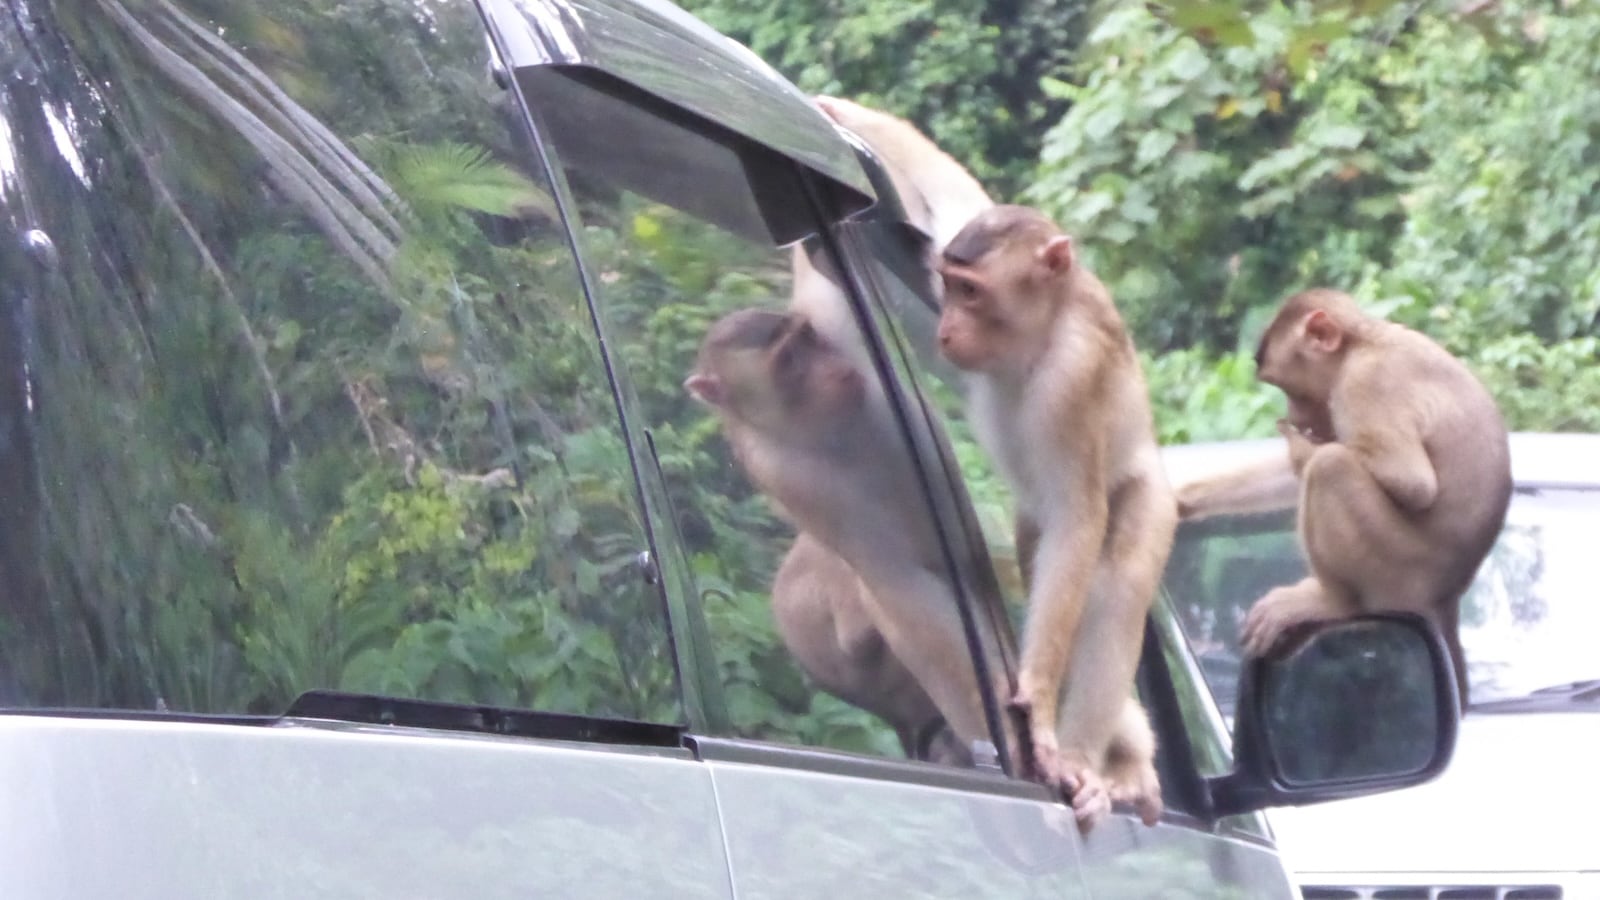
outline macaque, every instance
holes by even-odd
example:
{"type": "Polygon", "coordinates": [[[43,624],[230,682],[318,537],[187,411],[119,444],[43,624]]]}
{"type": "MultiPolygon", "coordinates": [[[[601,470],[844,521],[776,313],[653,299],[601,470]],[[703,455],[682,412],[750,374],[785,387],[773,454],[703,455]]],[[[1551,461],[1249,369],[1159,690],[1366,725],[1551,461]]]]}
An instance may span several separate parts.
{"type": "MultiPolygon", "coordinates": [[[[1298,536],[1312,574],[1298,583],[1273,589],[1252,607],[1243,626],[1243,645],[1249,655],[1265,655],[1294,626],[1379,611],[1406,611],[1426,617],[1443,632],[1455,668],[1463,709],[1467,700],[1465,664],[1458,633],[1460,600],[1502,528],[1512,490],[1507,431],[1493,398],[1464,364],[1426,336],[1403,326],[1366,315],[1347,294],[1315,288],[1289,297],[1263,335],[1256,357],[1258,379],[1285,392],[1288,409],[1278,426],[1287,443],[1280,465],[1298,481],[1298,536]]],[[[1185,485],[1179,495],[1185,513],[1192,516],[1228,511],[1226,501],[1250,494],[1252,480],[1283,477],[1262,466],[1185,485]]]]}
{"type": "Polygon", "coordinates": [[[847,563],[804,532],[798,535],[779,568],[772,587],[772,606],[781,638],[796,662],[821,689],[886,721],[893,728],[907,757],[963,766],[971,765],[971,756],[945,724],[937,706],[902,661],[892,652],[875,622],[865,586],[847,563]]]}
{"type": "MultiPolygon", "coordinates": [[[[992,737],[934,522],[922,500],[923,489],[879,381],[864,374],[848,354],[799,313],[747,308],[729,314],[710,327],[685,388],[717,415],[733,454],[752,482],[775,503],[781,515],[855,573],[865,588],[856,595],[883,641],[929,696],[963,748],[992,737]]],[[[998,682],[990,687],[1001,697],[1007,686],[998,682]]]]}
{"type": "Polygon", "coordinates": [[[1044,216],[1024,206],[996,206],[980,214],[954,237],[942,253],[943,304],[938,330],[939,351],[966,375],[968,407],[977,437],[1010,486],[1016,503],[1016,544],[1029,594],[1018,683],[1012,704],[1028,717],[1033,766],[1046,781],[1068,791],[1081,827],[1090,827],[1114,800],[1132,803],[1147,824],[1154,824],[1162,808],[1149,723],[1132,690],[1145,624],[1173,538],[1178,515],[1157,448],[1145,381],[1132,343],[1105,286],[1076,257],[1072,241],[1044,216]]]}

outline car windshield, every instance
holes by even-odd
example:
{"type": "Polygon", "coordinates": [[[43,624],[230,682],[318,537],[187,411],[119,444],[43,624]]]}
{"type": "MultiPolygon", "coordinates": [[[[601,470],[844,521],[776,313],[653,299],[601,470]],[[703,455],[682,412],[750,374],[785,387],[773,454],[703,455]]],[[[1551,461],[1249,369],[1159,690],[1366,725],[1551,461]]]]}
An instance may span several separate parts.
{"type": "MultiPolygon", "coordinates": [[[[1462,602],[1461,638],[1467,659],[1471,701],[1474,705],[1523,697],[1540,689],[1600,678],[1600,660],[1592,651],[1592,636],[1600,630],[1600,608],[1593,601],[1588,553],[1600,523],[1600,489],[1522,487],[1516,491],[1502,534],[1462,602]]],[[[1240,663],[1238,628],[1251,604],[1272,587],[1300,578],[1305,570],[1293,532],[1293,514],[1231,517],[1188,524],[1180,531],[1163,587],[1201,660],[1208,683],[1225,713],[1231,713],[1240,663]]]]}

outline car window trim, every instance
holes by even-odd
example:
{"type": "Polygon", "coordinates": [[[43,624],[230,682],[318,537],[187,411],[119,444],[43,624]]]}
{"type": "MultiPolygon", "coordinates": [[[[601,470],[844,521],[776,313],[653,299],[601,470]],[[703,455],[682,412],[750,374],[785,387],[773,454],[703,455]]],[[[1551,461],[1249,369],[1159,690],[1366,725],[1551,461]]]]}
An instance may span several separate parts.
{"type": "MultiPolygon", "coordinates": [[[[545,176],[573,264],[617,418],[619,433],[625,451],[649,559],[645,563],[663,559],[658,524],[665,517],[658,498],[653,497],[643,470],[645,437],[637,414],[620,378],[619,365],[598,301],[597,280],[584,255],[576,225],[581,222],[576,199],[544,126],[517,77],[506,78],[501,88],[513,99],[516,122],[528,132],[536,159],[527,161],[545,176]]],[[[691,612],[684,597],[666,589],[666,579],[640,572],[640,576],[655,592],[664,614],[677,696],[684,719],[690,727],[704,727],[726,716],[718,681],[706,679],[701,651],[693,648],[695,629],[689,624],[697,611],[691,612]]],[[[504,40],[491,18],[483,20],[495,55],[502,64],[508,57],[504,40]]]]}
{"type": "MultiPolygon", "coordinates": [[[[885,334],[870,311],[874,303],[883,312],[882,288],[870,266],[857,266],[863,255],[872,252],[845,222],[834,221],[817,236],[823,250],[833,259],[841,280],[839,286],[850,301],[866,346],[910,453],[924,497],[934,514],[947,505],[957,511],[956,522],[976,522],[976,515],[961,483],[951,484],[951,461],[937,444],[926,447],[916,436],[925,431],[931,435],[938,426],[918,388],[897,378],[890,356],[894,335],[885,334]],[[921,429],[912,427],[913,419],[921,422],[921,429]]],[[[957,526],[944,516],[933,515],[934,531],[938,537],[943,565],[955,577],[953,587],[971,665],[976,673],[991,741],[1003,772],[1013,775],[1007,725],[1019,726],[1019,717],[992,691],[989,675],[997,671],[1014,684],[1016,656],[1011,628],[1003,615],[990,625],[1000,649],[1000,659],[989,660],[979,626],[980,599],[971,595],[962,574],[970,574],[957,548],[971,549],[967,535],[954,533],[957,526]]],[[[816,215],[823,210],[814,179],[805,178],[816,215]]],[[[982,559],[988,560],[986,544],[980,544],[982,559]]],[[[994,577],[992,563],[985,574],[991,581],[994,577]]],[[[994,619],[992,609],[984,618],[994,619]]]]}

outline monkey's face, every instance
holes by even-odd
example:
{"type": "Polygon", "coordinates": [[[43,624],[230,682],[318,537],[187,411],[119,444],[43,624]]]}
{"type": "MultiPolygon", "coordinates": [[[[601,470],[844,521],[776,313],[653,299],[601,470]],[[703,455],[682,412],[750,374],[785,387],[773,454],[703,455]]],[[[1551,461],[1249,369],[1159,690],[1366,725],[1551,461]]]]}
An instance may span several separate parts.
{"type": "Polygon", "coordinates": [[[1016,260],[999,253],[991,254],[972,267],[947,262],[939,268],[943,284],[941,313],[937,333],[940,352],[957,367],[970,372],[992,372],[1006,366],[1025,365],[1035,355],[1049,331],[1055,307],[1053,295],[1043,286],[1036,273],[1029,272],[1032,261],[1026,254],[1015,254],[1016,260]]]}
{"type": "Polygon", "coordinates": [[[703,344],[695,372],[685,381],[686,390],[727,419],[769,434],[788,435],[838,425],[864,408],[866,381],[846,356],[829,342],[803,316],[764,310],[742,310],[725,317],[713,326],[703,344]]]}

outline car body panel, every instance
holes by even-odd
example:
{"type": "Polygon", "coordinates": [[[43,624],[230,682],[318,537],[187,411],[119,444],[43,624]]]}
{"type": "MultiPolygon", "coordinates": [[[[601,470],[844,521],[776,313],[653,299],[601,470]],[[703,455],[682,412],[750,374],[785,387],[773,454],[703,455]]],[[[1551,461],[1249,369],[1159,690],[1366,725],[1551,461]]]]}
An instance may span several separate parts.
{"type": "Polygon", "coordinates": [[[709,772],[685,751],[635,749],[304,721],[262,726],[0,715],[0,896],[22,898],[406,897],[636,896],[644,885],[658,895],[713,898],[731,895],[709,772]]]}

